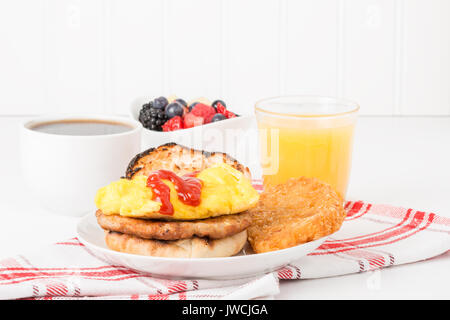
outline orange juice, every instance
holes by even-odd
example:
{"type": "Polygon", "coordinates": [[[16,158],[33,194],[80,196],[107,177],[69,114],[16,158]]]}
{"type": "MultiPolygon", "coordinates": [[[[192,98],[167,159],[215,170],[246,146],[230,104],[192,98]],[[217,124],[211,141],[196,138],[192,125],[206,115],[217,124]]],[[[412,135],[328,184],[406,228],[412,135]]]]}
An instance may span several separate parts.
{"type": "MultiPolygon", "coordinates": [[[[302,176],[315,177],[334,186],[341,196],[345,196],[350,172],[353,134],[354,125],[349,125],[340,127],[330,128],[304,129],[300,128],[278,128],[278,137],[279,141],[278,160],[279,163],[278,172],[270,174],[264,174],[264,166],[263,171],[264,184],[277,184],[285,182],[288,178],[302,176]]],[[[268,145],[273,144],[270,140],[275,138],[269,134],[266,138],[268,145]]],[[[261,125],[260,128],[274,128],[269,125],[261,125]]]]}
{"type": "Polygon", "coordinates": [[[314,109],[310,109],[308,114],[287,114],[266,112],[257,109],[257,115],[260,145],[264,184],[277,184],[285,182],[288,178],[303,176],[317,178],[332,185],[343,198],[345,198],[350,174],[353,137],[356,114],[339,113],[330,115],[321,113],[314,114],[314,109]]]}

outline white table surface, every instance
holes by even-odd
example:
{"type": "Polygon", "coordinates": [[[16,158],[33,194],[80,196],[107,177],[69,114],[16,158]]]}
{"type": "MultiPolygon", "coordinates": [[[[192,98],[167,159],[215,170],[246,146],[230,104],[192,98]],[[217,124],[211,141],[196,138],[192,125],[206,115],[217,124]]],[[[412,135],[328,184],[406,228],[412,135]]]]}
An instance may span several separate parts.
{"type": "MultiPolygon", "coordinates": [[[[360,117],[356,130],[352,172],[348,195],[349,200],[362,200],[408,207],[420,210],[431,211],[443,216],[450,217],[450,117],[360,117]]],[[[75,228],[78,218],[54,215],[42,209],[29,198],[21,177],[19,162],[18,128],[20,123],[26,119],[21,117],[0,117],[1,166],[2,170],[0,181],[0,259],[13,255],[36,251],[42,246],[75,236],[75,228]]],[[[403,298],[420,299],[450,299],[450,251],[440,256],[426,261],[384,269],[378,271],[321,279],[289,281],[281,281],[281,293],[274,298],[282,299],[399,299],[403,298]]]]}

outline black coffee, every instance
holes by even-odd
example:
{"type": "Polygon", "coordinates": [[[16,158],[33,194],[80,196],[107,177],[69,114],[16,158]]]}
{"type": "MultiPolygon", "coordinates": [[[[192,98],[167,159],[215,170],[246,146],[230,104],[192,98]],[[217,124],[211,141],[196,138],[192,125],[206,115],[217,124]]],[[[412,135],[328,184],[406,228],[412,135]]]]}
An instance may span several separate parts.
{"type": "Polygon", "coordinates": [[[134,128],[119,122],[83,119],[78,120],[74,119],[70,120],[64,120],[41,123],[31,128],[33,130],[41,132],[60,135],[83,136],[105,135],[121,133],[132,130],[134,128]]]}

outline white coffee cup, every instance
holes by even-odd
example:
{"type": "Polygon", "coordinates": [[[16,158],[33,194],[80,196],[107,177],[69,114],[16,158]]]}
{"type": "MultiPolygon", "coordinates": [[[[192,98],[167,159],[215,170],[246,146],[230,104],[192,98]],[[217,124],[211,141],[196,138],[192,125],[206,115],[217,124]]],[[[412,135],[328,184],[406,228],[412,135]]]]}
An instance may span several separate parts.
{"type": "Polygon", "coordinates": [[[130,161],[140,150],[142,125],[137,121],[124,117],[96,115],[57,115],[43,116],[24,123],[21,128],[21,161],[23,177],[33,194],[35,199],[45,208],[62,215],[81,216],[95,209],[94,199],[97,190],[125,175],[127,165],[130,161]],[[119,133],[95,135],[67,135],[41,132],[35,129],[44,123],[73,120],[116,123],[128,126],[129,130],[119,133]]]}

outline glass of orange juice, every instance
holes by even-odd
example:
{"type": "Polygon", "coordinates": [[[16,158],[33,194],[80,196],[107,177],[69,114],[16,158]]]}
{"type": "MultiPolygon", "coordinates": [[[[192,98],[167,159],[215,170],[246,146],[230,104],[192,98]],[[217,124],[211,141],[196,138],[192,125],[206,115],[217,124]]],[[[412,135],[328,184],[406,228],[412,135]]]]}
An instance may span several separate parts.
{"type": "Polygon", "coordinates": [[[357,103],[344,99],[314,96],[287,96],[264,99],[256,103],[255,110],[259,130],[260,154],[264,185],[282,183],[292,177],[314,177],[331,185],[345,199],[350,174],[352,150],[354,129],[359,108],[357,103]]]}

